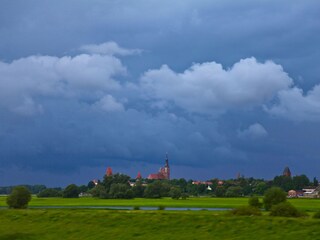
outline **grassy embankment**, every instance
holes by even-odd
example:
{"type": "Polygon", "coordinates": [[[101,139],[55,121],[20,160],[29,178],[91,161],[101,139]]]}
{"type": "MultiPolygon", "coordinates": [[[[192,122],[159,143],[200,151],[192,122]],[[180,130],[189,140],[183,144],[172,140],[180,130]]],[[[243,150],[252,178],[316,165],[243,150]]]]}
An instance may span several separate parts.
{"type": "Polygon", "coordinates": [[[0,212],[0,239],[105,239],[201,239],[257,239],[261,240],[268,239],[319,239],[320,233],[319,225],[320,220],[309,218],[284,218],[263,216],[259,217],[231,217],[219,212],[205,211],[124,211],[77,209],[52,209],[46,210],[40,209],[14,210],[2,209],[0,212]]]}

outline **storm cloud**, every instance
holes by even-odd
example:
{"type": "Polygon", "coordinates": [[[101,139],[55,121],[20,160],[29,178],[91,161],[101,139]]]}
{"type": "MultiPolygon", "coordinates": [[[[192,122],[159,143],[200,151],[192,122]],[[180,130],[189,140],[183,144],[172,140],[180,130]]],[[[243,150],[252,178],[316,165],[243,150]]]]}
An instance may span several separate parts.
{"type": "Polygon", "coordinates": [[[102,176],[107,166],[112,166],[114,170],[135,176],[138,170],[144,176],[157,170],[163,163],[164,154],[168,152],[173,176],[198,179],[223,178],[234,177],[239,171],[246,176],[270,178],[282,172],[283,167],[289,165],[294,175],[304,173],[311,177],[318,176],[320,147],[318,141],[320,112],[319,74],[320,4],[316,1],[301,2],[283,1],[258,2],[254,1],[148,1],[80,1],[17,0],[0,2],[0,180],[2,185],[26,183],[43,183],[51,185],[64,185],[72,182],[83,183],[102,176]]]}

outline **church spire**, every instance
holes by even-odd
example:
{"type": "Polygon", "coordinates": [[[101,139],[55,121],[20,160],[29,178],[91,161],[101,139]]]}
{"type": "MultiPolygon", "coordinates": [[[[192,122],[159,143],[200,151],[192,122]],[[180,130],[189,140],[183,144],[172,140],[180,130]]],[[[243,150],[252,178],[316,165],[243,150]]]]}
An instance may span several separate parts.
{"type": "Polygon", "coordinates": [[[288,166],[286,167],[285,168],[283,172],[283,176],[291,177],[291,172],[288,166]]]}
{"type": "Polygon", "coordinates": [[[165,167],[169,168],[168,157],[168,153],[166,153],[165,166],[165,167]]]}

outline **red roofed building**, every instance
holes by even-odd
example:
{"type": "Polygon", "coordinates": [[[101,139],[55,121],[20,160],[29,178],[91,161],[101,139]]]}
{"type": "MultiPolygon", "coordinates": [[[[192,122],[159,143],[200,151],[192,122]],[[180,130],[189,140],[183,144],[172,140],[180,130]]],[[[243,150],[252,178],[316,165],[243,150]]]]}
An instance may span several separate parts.
{"type": "Polygon", "coordinates": [[[159,172],[157,173],[149,174],[148,179],[156,180],[157,179],[168,179],[169,181],[170,177],[170,169],[168,161],[168,155],[166,155],[165,166],[160,168],[159,172]]]}
{"type": "Polygon", "coordinates": [[[137,180],[141,180],[142,178],[141,173],[139,171],[136,178],[137,180]]]}
{"type": "Polygon", "coordinates": [[[106,170],[106,176],[112,176],[112,168],[110,167],[109,166],[106,170]]]}
{"type": "Polygon", "coordinates": [[[213,185],[213,183],[209,181],[193,181],[192,184],[197,185],[213,185]]]}
{"type": "Polygon", "coordinates": [[[289,168],[290,167],[285,167],[284,171],[283,172],[283,176],[291,177],[291,172],[289,168]]]}

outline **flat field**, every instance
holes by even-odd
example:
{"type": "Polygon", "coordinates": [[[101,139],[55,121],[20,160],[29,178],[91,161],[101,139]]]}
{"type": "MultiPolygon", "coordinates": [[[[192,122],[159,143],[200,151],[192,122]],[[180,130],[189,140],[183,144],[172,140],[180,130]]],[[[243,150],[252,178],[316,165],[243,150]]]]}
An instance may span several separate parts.
{"type": "MultiPolygon", "coordinates": [[[[47,206],[59,206],[63,207],[82,206],[82,207],[89,206],[127,206],[131,207],[136,206],[143,206],[156,207],[160,206],[169,207],[188,207],[211,208],[234,208],[239,206],[248,204],[248,198],[206,198],[202,197],[194,198],[190,198],[186,200],[174,200],[170,198],[155,199],[151,199],[139,198],[127,200],[123,199],[106,199],[84,198],[67,199],[65,198],[38,198],[35,196],[33,196],[31,201],[28,205],[36,207],[47,206]]],[[[320,199],[289,199],[288,201],[292,203],[296,207],[301,210],[310,211],[320,211],[320,199]]],[[[6,206],[6,196],[0,196],[0,206],[6,206]]]]}
{"type": "Polygon", "coordinates": [[[276,239],[302,239],[306,240],[311,239],[319,239],[320,233],[320,220],[309,218],[284,218],[263,216],[257,217],[242,217],[226,216],[223,212],[201,211],[151,211],[133,210],[129,211],[119,210],[61,209],[38,209],[16,210],[2,209],[0,212],[0,239],[105,239],[198,239],[244,239],[248,240],[253,239],[265,240],[276,239]]]}
{"type": "MultiPolygon", "coordinates": [[[[249,200],[246,198],[191,198],[184,200],[174,200],[170,198],[152,199],[139,198],[131,199],[107,199],[85,198],[38,198],[35,196],[33,196],[29,206],[67,206],[115,206],[143,206],[156,207],[160,206],[171,207],[197,207],[228,208],[233,208],[242,205],[246,205],[249,200]]],[[[6,206],[6,197],[2,196],[0,198],[0,206],[6,206]]],[[[320,200],[319,202],[319,209],[320,207],[320,200]]]]}

